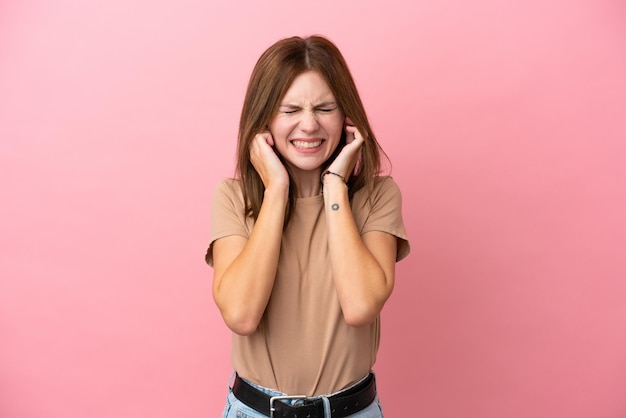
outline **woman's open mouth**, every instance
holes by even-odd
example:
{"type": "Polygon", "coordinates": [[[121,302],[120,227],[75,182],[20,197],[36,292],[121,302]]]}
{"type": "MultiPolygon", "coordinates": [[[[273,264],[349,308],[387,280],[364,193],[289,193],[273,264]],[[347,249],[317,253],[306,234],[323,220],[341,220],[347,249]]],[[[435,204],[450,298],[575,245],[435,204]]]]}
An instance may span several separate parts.
{"type": "Polygon", "coordinates": [[[319,139],[317,140],[292,140],[291,142],[296,148],[304,150],[310,150],[318,148],[322,145],[323,141],[323,140],[319,139]]]}

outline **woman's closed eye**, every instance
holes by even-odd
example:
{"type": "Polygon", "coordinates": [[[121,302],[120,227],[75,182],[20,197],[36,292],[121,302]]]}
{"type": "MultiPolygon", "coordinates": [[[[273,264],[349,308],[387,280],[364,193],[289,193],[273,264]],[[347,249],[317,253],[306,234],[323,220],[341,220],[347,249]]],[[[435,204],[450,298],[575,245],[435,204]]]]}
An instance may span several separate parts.
{"type": "MultiPolygon", "coordinates": [[[[294,106],[284,106],[279,109],[280,113],[287,115],[292,115],[297,113],[303,110],[302,108],[294,106]]],[[[321,107],[316,107],[312,109],[313,112],[324,113],[331,113],[338,109],[336,106],[329,107],[325,106],[321,107]]]]}
{"type": "Polygon", "coordinates": [[[293,105],[283,105],[279,107],[279,112],[285,114],[294,114],[301,110],[301,108],[297,106],[293,105]]]}

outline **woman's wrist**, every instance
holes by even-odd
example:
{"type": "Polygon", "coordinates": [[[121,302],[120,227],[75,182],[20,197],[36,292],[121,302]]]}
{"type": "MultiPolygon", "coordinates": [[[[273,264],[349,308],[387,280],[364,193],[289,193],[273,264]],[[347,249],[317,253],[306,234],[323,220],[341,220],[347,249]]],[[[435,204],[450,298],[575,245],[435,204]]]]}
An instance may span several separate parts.
{"type": "Polygon", "coordinates": [[[272,199],[281,199],[288,200],[289,194],[289,186],[280,186],[276,185],[274,186],[270,186],[264,189],[264,199],[268,198],[272,199]]]}
{"type": "Polygon", "coordinates": [[[328,190],[328,188],[334,189],[338,188],[339,189],[343,189],[347,190],[347,185],[342,179],[338,177],[334,178],[327,176],[328,178],[323,181],[322,182],[322,187],[324,190],[328,190]]]}
{"type": "Polygon", "coordinates": [[[320,179],[323,184],[325,184],[327,178],[332,179],[336,181],[339,180],[345,184],[347,183],[347,179],[342,175],[336,172],[328,170],[326,170],[321,174],[320,179]]]}

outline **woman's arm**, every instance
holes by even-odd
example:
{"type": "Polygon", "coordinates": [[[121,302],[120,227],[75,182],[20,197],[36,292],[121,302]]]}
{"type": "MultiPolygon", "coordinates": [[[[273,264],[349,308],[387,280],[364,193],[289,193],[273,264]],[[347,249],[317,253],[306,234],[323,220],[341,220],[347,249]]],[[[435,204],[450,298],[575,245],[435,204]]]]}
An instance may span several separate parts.
{"type": "Polygon", "coordinates": [[[359,157],[364,138],[348,117],[346,119],[346,144],[328,170],[339,175],[325,174],[322,179],[325,210],[329,240],[329,249],[335,286],[344,317],[347,323],[353,326],[362,326],[371,324],[380,313],[394,286],[396,257],[397,253],[397,238],[390,234],[378,231],[367,232],[361,237],[352,212],[347,187],[341,176],[347,178],[353,170],[359,157]]]}
{"type": "Polygon", "coordinates": [[[227,326],[234,332],[241,335],[249,335],[256,330],[265,310],[271,294],[276,275],[281,244],[283,227],[288,198],[289,180],[286,170],[271,148],[272,140],[268,133],[256,135],[251,151],[251,160],[266,186],[260,211],[249,238],[238,236],[230,236],[216,240],[213,245],[214,278],[213,283],[213,296],[227,326]]]}
{"type": "Polygon", "coordinates": [[[378,317],[394,286],[396,256],[397,252],[397,238],[390,234],[378,231],[371,231],[361,237],[351,210],[346,184],[338,177],[327,174],[324,178],[324,194],[325,208],[329,238],[329,250],[335,286],[342,309],[344,318],[349,325],[356,326],[368,325],[378,317]]]}

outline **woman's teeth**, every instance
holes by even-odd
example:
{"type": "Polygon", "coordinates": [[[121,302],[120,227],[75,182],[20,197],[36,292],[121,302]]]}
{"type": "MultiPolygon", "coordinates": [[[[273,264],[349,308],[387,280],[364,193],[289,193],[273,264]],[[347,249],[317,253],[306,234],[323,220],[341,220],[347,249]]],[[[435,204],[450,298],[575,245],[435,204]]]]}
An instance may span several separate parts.
{"type": "Polygon", "coordinates": [[[320,141],[313,141],[315,142],[307,141],[294,141],[292,142],[295,147],[305,149],[310,149],[319,147],[322,143],[321,139],[320,141]]]}

